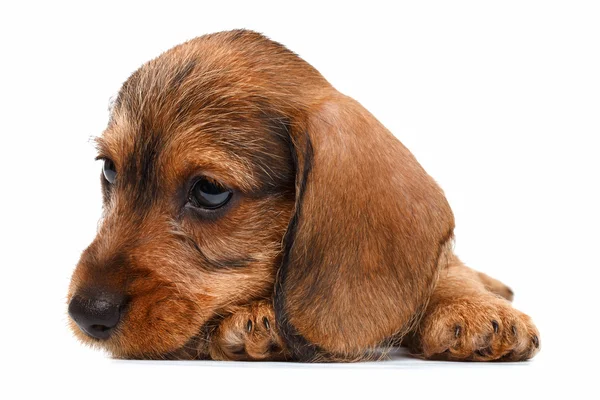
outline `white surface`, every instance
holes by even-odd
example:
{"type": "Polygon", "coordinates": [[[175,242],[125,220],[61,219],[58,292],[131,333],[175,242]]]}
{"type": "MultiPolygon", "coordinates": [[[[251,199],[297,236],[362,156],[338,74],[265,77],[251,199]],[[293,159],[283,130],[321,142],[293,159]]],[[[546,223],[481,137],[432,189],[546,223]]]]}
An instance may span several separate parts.
{"type": "Polygon", "coordinates": [[[169,2],[168,6],[103,2],[99,5],[3,2],[0,6],[1,169],[0,224],[1,246],[2,378],[0,397],[5,399],[47,395],[62,398],[176,398],[180,397],[305,398],[320,395],[363,397],[521,398],[531,394],[545,399],[551,394],[576,398],[598,398],[593,379],[597,369],[599,235],[600,35],[599,3],[574,1],[432,2],[398,3],[394,8],[372,0],[361,5],[297,2],[219,4],[169,2]],[[399,356],[388,362],[348,365],[257,364],[201,362],[117,362],[76,343],[66,328],[65,290],[80,253],[93,238],[100,213],[99,167],[89,138],[100,133],[106,124],[108,99],[135,68],[175,44],[204,33],[239,27],[256,29],[287,45],[320,70],[339,90],[359,100],[399,137],[444,189],[456,215],[457,253],[470,265],[510,284],[516,293],[516,306],[533,316],[541,332],[542,352],[531,362],[519,364],[473,364],[425,362],[399,356]]]}

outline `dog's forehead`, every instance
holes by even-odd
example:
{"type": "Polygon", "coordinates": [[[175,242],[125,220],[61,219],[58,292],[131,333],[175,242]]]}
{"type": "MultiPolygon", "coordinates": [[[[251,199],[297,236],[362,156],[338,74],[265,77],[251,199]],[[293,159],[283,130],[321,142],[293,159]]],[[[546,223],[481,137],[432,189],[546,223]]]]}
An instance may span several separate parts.
{"type": "Polygon", "coordinates": [[[170,176],[173,180],[194,170],[205,171],[228,184],[250,191],[263,188],[274,190],[279,185],[289,183],[293,174],[289,161],[289,121],[269,100],[268,96],[259,93],[260,85],[249,83],[248,76],[236,74],[225,64],[208,63],[195,55],[173,53],[165,55],[144,65],[125,82],[114,104],[108,128],[97,142],[101,155],[114,160],[124,177],[131,182],[142,182],[151,189],[150,181],[170,176]]]}
{"type": "Polygon", "coordinates": [[[175,126],[168,129],[152,125],[152,121],[123,120],[120,116],[121,122],[111,124],[97,141],[99,151],[101,155],[114,161],[117,167],[120,178],[132,182],[138,181],[147,183],[157,179],[164,181],[170,177],[175,178],[192,173],[196,170],[208,173],[237,185],[249,188],[257,184],[251,163],[242,146],[234,146],[221,132],[207,132],[199,126],[194,129],[179,129],[175,126]]]}

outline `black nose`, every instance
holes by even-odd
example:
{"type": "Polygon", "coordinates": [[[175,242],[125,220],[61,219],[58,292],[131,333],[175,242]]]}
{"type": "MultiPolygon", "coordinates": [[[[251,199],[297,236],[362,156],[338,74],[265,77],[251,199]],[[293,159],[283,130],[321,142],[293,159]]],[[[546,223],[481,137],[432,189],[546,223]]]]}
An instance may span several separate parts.
{"type": "Polygon", "coordinates": [[[77,324],[82,331],[92,337],[99,339],[106,339],[110,336],[120,319],[123,311],[123,301],[122,297],[102,293],[94,296],[88,297],[81,295],[75,295],[71,300],[68,308],[68,312],[71,317],[77,324]]]}

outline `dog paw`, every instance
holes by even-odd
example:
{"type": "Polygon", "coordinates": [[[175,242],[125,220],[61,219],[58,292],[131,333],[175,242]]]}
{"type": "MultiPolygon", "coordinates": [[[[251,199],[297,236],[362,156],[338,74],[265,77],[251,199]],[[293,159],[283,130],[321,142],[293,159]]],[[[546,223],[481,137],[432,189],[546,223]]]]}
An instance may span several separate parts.
{"type": "Polygon", "coordinates": [[[503,361],[522,361],[533,357],[540,350],[540,337],[539,333],[529,316],[515,309],[506,300],[486,297],[479,299],[464,299],[445,305],[439,305],[424,317],[417,334],[419,346],[419,355],[425,358],[440,360],[486,361],[498,360],[503,361]]]}
{"type": "Polygon", "coordinates": [[[259,301],[246,306],[237,308],[232,314],[224,318],[210,339],[210,354],[212,359],[217,360],[257,361],[262,360],[271,361],[287,359],[288,355],[283,341],[280,337],[276,327],[273,308],[269,301],[259,301]]]}

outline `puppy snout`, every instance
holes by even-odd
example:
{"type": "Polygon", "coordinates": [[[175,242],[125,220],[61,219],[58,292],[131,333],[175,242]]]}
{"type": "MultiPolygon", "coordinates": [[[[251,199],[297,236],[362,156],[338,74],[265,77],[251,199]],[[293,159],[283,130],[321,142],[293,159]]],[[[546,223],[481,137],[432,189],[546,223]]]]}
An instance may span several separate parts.
{"type": "Polygon", "coordinates": [[[108,339],[119,322],[124,311],[124,299],[122,296],[110,295],[103,293],[94,295],[74,295],[69,304],[68,311],[70,316],[84,333],[96,339],[108,339]]]}

